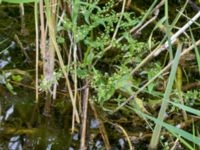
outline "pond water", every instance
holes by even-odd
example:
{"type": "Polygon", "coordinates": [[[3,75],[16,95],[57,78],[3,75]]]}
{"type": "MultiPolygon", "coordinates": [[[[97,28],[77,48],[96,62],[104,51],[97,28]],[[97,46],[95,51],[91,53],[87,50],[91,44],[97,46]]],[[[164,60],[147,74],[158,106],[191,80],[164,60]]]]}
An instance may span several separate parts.
{"type": "Polygon", "coordinates": [[[0,149],[13,149],[11,150],[18,149],[16,150],[25,149],[65,149],[69,148],[72,140],[70,129],[71,123],[71,118],[70,113],[71,109],[67,109],[66,104],[62,104],[65,109],[63,112],[59,112],[58,107],[60,107],[55,105],[54,110],[51,115],[51,117],[46,117],[42,114],[43,110],[38,105],[34,103],[35,99],[34,92],[32,91],[23,89],[23,90],[17,92],[17,95],[12,95],[8,94],[0,97],[1,116],[0,117],[0,149]]]}
{"type": "MultiPolygon", "coordinates": [[[[39,105],[34,103],[35,99],[34,91],[27,89],[18,88],[16,91],[16,96],[6,91],[0,96],[0,149],[5,150],[7,149],[12,150],[34,149],[39,150],[67,150],[65,149],[74,150],[79,149],[80,139],[80,129],[79,125],[73,134],[71,132],[71,115],[72,109],[70,101],[67,101],[65,97],[56,100],[52,107],[51,114],[48,118],[43,114],[44,112],[43,105],[39,105]]],[[[88,138],[88,148],[92,150],[93,149],[105,149],[102,139],[99,132],[99,123],[93,116],[89,116],[88,123],[89,130],[87,138],[88,138]]],[[[124,148],[126,143],[124,136],[119,136],[120,132],[116,130],[116,135],[112,130],[115,128],[112,126],[106,126],[111,144],[112,144],[112,149],[118,150],[124,148]]],[[[45,99],[41,99],[41,101],[45,101],[45,99]]]]}

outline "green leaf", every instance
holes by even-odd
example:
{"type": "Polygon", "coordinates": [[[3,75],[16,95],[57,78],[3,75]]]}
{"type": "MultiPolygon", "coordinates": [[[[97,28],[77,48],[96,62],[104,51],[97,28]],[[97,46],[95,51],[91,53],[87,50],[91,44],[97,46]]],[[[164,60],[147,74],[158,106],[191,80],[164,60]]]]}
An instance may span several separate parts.
{"type": "Polygon", "coordinates": [[[63,44],[65,41],[65,39],[63,37],[59,36],[57,37],[57,41],[59,44],[63,44]]]}
{"type": "Polygon", "coordinates": [[[14,89],[12,85],[8,82],[6,83],[6,87],[9,91],[10,92],[14,95],[16,94],[13,89],[14,89]]]}
{"type": "Polygon", "coordinates": [[[22,78],[20,75],[12,75],[12,80],[19,82],[23,79],[22,78]]]}
{"type": "Polygon", "coordinates": [[[89,65],[91,65],[95,55],[93,52],[94,51],[90,48],[87,48],[87,50],[84,55],[84,61],[83,59],[84,64],[89,65]]]}
{"type": "Polygon", "coordinates": [[[2,2],[13,3],[19,4],[20,3],[25,3],[38,2],[40,0],[1,0],[2,2]]]}
{"type": "Polygon", "coordinates": [[[190,33],[192,38],[192,43],[194,44],[194,48],[196,56],[198,66],[199,72],[200,74],[200,54],[198,49],[195,43],[196,42],[193,35],[191,28],[188,29],[190,29],[190,33]]]}
{"type": "Polygon", "coordinates": [[[144,105],[144,104],[143,100],[139,99],[141,98],[135,97],[135,101],[134,101],[136,105],[135,108],[137,108],[144,113],[150,114],[146,109],[144,105]]]}
{"type": "MultiPolygon", "coordinates": [[[[178,47],[175,57],[173,61],[173,63],[170,74],[166,89],[164,95],[163,99],[159,113],[158,118],[160,120],[164,120],[165,113],[168,106],[168,102],[172,89],[172,88],[174,81],[177,69],[179,62],[182,46],[182,44],[179,44],[178,47]]],[[[161,125],[160,124],[156,122],[156,125],[154,129],[150,144],[150,147],[154,148],[157,144],[159,140],[161,128],[161,125]]]]}
{"type": "Polygon", "coordinates": [[[83,68],[79,68],[78,66],[77,71],[77,76],[82,79],[86,78],[86,76],[87,78],[89,74],[87,69],[83,68]]]}
{"type": "Polygon", "coordinates": [[[125,92],[130,95],[133,93],[132,88],[132,80],[131,75],[128,74],[123,76],[118,80],[116,80],[115,84],[115,88],[118,89],[123,90],[121,91],[125,92]]]}

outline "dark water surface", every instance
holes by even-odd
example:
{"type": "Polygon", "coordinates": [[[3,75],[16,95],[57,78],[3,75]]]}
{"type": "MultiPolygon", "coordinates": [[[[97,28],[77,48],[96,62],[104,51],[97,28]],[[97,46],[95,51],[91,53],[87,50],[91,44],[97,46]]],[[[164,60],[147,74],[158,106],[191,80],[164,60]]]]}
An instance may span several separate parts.
{"type": "Polygon", "coordinates": [[[17,92],[17,95],[12,95],[8,94],[0,97],[0,109],[1,107],[0,114],[1,112],[0,119],[0,149],[20,150],[21,149],[49,149],[47,150],[54,149],[68,149],[70,146],[72,138],[70,130],[71,124],[70,104],[62,103],[58,103],[54,105],[53,110],[50,117],[45,117],[43,114],[43,109],[38,105],[34,103],[35,99],[34,92],[27,90],[23,89],[23,90],[17,92]]]}

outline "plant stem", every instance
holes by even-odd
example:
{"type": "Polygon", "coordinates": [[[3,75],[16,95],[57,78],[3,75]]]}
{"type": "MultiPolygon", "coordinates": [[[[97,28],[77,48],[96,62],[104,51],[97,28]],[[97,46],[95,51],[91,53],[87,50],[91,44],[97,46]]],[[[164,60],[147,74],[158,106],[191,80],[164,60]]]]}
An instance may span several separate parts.
{"type": "Polygon", "coordinates": [[[35,2],[34,10],[35,22],[35,31],[36,37],[35,41],[36,45],[36,59],[35,70],[36,68],[35,76],[36,74],[35,81],[36,79],[35,83],[36,81],[35,86],[36,84],[35,90],[36,94],[36,98],[35,102],[38,103],[39,99],[39,67],[38,69],[39,65],[39,34],[38,19],[38,3],[35,2]]]}

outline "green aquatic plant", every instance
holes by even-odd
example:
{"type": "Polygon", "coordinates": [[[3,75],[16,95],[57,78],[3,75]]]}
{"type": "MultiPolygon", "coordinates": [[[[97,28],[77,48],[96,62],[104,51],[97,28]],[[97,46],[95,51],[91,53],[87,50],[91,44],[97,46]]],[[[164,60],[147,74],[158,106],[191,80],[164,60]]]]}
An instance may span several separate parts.
{"type": "MultiPolygon", "coordinates": [[[[36,0],[1,0],[1,2],[10,3],[35,3],[34,7],[36,38],[36,103],[40,103],[40,99],[39,90],[45,92],[48,98],[45,102],[45,107],[48,112],[52,102],[51,98],[55,96],[57,86],[61,89],[67,89],[67,93],[73,107],[72,120],[72,133],[75,129],[75,123],[82,123],[81,139],[81,150],[85,145],[85,141],[88,103],[92,106],[92,102],[98,104],[102,110],[110,111],[109,113],[118,113],[122,115],[124,111],[130,111],[134,119],[136,114],[145,121],[149,128],[153,128],[147,120],[151,120],[156,124],[154,132],[152,136],[150,147],[155,149],[159,144],[159,139],[162,126],[173,134],[168,136],[173,140],[172,136],[184,144],[187,148],[193,149],[188,140],[198,146],[199,138],[194,136],[197,134],[194,127],[192,134],[181,129],[176,129],[175,125],[164,122],[164,114],[168,113],[167,106],[169,105],[173,108],[168,112],[173,114],[179,116],[180,110],[190,117],[190,113],[199,116],[199,111],[193,108],[199,107],[199,98],[198,89],[184,92],[183,87],[186,82],[185,78],[181,71],[184,70],[184,61],[181,57],[193,49],[197,60],[195,66],[199,72],[200,64],[198,46],[200,43],[196,41],[197,37],[191,27],[189,36],[186,30],[179,30],[179,19],[183,17],[184,10],[186,9],[187,1],[182,7],[170,25],[172,17],[168,15],[168,1],[164,0],[160,1],[154,0],[147,11],[133,7],[133,5],[144,2],[123,0],[121,1],[109,0],[105,1],[95,0],[90,0],[86,1],[76,0],[55,1],[49,0],[40,1],[36,0]],[[150,98],[159,109],[160,104],[161,107],[158,118],[151,116],[157,114],[154,108],[150,106],[150,98]],[[164,16],[158,13],[165,2],[164,16]],[[186,32],[186,39],[184,36],[178,39],[178,34],[186,32]],[[174,56],[176,48],[173,44],[178,44],[178,49],[175,58],[174,56]],[[39,60],[41,60],[42,67],[41,72],[39,69],[39,60]],[[168,77],[170,66],[172,68],[168,77]],[[107,107],[110,103],[113,107],[107,107]],[[160,83],[161,88],[157,87],[160,83]],[[177,39],[177,43],[173,42],[177,39]],[[182,42],[184,44],[181,49],[182,42]],[[164,50],[168,47],[168,51],[164,50]],[[172,36],[177,29],[177,32],[172,36]]],[[[1,71],[0,78],[0,82],[6,86],[13,94],[14,90],[11,81],[20,82],[24,76],[20,74],[6,74],[5,71],[1,71]]],[[[187,68],[185,73],[188,77],[187,82],[190,82],[191,74],[187,74],[187,68]]],[[[167,140],[166,148],[171,148],[167,140]]],[[[6,51],[1,51],[0,55],[4,53],[6,51]]],[[[188,119],[184,117],[184,122],[188,119]]],[[[129,146],[132,148],[130,141],[129,146]]]]}

